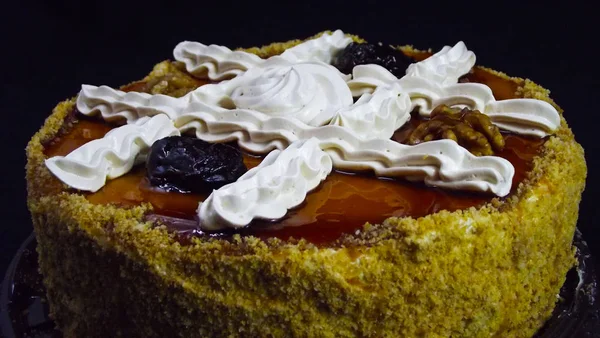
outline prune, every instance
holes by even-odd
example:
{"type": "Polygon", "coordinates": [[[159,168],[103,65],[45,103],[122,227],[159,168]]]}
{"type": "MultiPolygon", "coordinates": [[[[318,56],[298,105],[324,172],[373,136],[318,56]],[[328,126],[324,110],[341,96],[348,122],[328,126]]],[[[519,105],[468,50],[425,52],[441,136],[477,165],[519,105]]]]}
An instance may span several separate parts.
{"type": "Polygon", "coordinates": [[[235,181],[247,171],[240,149],[224,144],[213,144],[192,137],[170,136],[157,141],[152,146],[146,160],[147,177],[152,185],[170,191],[199,193],[208,192],[235,181]]]}
{"type": "Polygon", "coordinates": [[[353,67],[357,65],[366,64],[376,64],[384,67],[397,77],[401,77],[405,75],[406,68],[414,61],[400,51],[381,43],[375,44],[364,43],[358,44],[353,42],[335,56],[332,65],[345,74],[351,74],[353,67]]]}

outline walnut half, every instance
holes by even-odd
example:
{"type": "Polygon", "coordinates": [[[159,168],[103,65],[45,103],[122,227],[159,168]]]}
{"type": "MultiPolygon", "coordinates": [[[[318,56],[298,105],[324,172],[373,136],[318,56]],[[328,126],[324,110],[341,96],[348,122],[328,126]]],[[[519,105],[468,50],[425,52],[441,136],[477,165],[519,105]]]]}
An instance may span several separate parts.
{"type": "Polygon", "coordinates": [[[496,152],[503,150],[505,144],[504,139],[498,128],[490,121],[489,117],[476,110],[469,110],[467,107],[459,111],[451,108],[445,105],[440,105],[433,110],[431,114],[431,119],[420,124],[411,134],[408,139],[408,144],[415,145],[424,142],[440,139],[450,139],[467,149],[473,154],[477,156],[485,156],[492,155],[496,152]]]}

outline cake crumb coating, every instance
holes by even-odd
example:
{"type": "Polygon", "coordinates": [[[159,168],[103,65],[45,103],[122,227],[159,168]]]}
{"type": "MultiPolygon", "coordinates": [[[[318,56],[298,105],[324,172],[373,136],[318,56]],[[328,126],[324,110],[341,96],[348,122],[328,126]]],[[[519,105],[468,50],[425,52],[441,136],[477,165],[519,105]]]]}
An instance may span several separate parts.
{"type": "MultiPolygon", "coordinates": [[[[93,205],[81,194],[71,192],[44,167],[44,145],[65,128],[65,119],[73,111],[74,98],[58,104],[26,148],[28,204],[37,236],[40,268],[44,276],[52,315],[65,337],[122,337],[260,336],[260,337],[531,337],[550,316],[567,272],[575,263],[572,241],[587,171],[583,149],[575,140],[562,115],[562,110],[550,99],[548,91],[529,80],[508,76],[490,69],[485,70],[519,84],[517,95],[547,100],[561,111],[561,128],[542,145],[542,152],[535,160],[527,179],[518,186],[517,192],[507,199],[497,198],[478,208],[450,212],[442,211],[420,218],[389,218],[381,224],[366,224],[358,234],[345,235],[331,246],[319,247],[303,240],[283,241],[278,239],[264,241],[252,236],[234,236],[233,239],[193,239],[191,244],[183,245],[163,226],[156,226],[144,221],[144,214],[152,209],[150,203],[127,209],[109,205],[93,205]]],[[[163,61],[144,80],[150,80],[179,71],[178,76],[189,77],[177,62],[163,61]]],[[[245,49],[266,58],[301,42],[298,40],[245,49]]],[[[403,46],[402,50],[414,50],[411,46],[403,46]]]]}

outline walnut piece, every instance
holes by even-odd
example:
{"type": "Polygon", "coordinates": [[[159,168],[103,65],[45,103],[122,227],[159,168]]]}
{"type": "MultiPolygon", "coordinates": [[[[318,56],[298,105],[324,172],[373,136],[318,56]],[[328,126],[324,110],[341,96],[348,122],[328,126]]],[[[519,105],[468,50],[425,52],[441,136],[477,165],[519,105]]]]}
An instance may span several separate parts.
{"type": "Polygon", "coordinates": [[[460,110],[451,108],[445,105],[440,105],[432,111],[430,120],[422,123],[412,132],[408,139],[408,144],[415,145],[424,142],[440,139],[448,139],[453,140],[477,156],[487,156],[492,155],[496,152],[503,150],[505,144],[504,139],[498,128],[490,121],[489,117],[476,110],[470,110],[467,108],[460,110]]]}

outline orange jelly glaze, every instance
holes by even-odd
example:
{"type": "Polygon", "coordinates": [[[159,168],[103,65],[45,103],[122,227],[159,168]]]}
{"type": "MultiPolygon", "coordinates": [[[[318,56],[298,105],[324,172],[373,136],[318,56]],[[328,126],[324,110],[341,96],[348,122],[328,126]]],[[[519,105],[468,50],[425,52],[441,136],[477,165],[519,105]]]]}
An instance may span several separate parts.
{"type": "MultiPolygon", "coordinates": [[[[251,234],[262,238],[277,237],[285,240],[290,237],[304,238],[318,245],[333,241],[345,233],[353,233],[361,228],[365,222],[379,223],[391,216],[407,216],[418,217],[444,210],[452,211],[480,205],[491,200],[492,196],[480,194],[444,190],[406,182],[402,180],[380,179],[372,176],[333,172],[316,190],[308,194],[306,200],[301,206],[289,211],[285,218],[277,222],[261,221],[243,230],[241,234],[251,234]]],[[[91,203],[106,204],[111,203],[123,206],[134,206],[146,201],[153,205],[155,214],[187,219],[194,219],[199,202],[204,200],[208,195],[173,193],[165,192],[150,186],[145,176],[146,172],[144,166],[139,166],[126,175],[110,181],[96,193],[85,194],[91,203]]],[[[78,117],[80,119],[67,134],[56,138],[46,147],[46,156],[64,155],[91,140],[99,138],[114,127],[100,120],[78,117]]],[[[531,166],[532,160],[545,140],[531,139],[505,133],[506,148],[497,155],[509,160],[514,166],[513,192],[526,175],[531,166]]],[[[497,99],[514,98],[517,84],[475,68],[473,73],[467,75],[465,80],[484,83],[491,87],[497,99]]],[[[411,130],[423,121],[414,117],[411,122],[396,132],[393,138],[401,143],[411,130]]],[[[248,169],[259,164],[260,158],[245,155],[244,159],[248,169]]]]}

